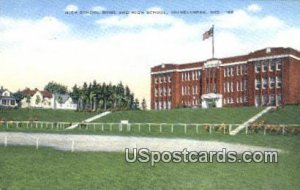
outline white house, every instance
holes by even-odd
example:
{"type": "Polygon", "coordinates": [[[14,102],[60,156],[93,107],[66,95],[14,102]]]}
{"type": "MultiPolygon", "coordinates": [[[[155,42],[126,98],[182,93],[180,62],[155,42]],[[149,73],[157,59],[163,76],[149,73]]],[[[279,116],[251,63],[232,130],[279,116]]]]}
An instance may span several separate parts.
{"type": "Polygon", "coordinates": [[[41,91],[37,89],[31,90],[28,88],[21,92],[22,93],[24,97],[21,101],[21,107],[24,108],[36,108],[61,109],[65,109],[76,110],[77,108],[77,104],[73,102],[72,98],[68,95],[60,94],[53,94],[47,91],[41,91]]]}
{"type": "Polygon", "coordinates": [[[15,97],[13,97],[12,93],[6,89],[4,89],[1,85],[0,92],[0,109],[1,107],[8,108],[13,108],[17,106],[16,100],[15,97]]]}
{"type": "Polygon", "coordinates": [[[75,103],[69,95],[65,94],[54,94],[54,107],[52,108],[57,109],[63,109],[76,110],[77,108],[77,103],[75,103]]]}

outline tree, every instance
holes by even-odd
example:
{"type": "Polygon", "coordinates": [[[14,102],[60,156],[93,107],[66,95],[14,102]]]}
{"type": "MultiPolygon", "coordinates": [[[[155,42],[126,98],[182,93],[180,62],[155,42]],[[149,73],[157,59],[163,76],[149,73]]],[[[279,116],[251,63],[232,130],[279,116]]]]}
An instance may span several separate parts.
{"type": "Polygon", "coordinates": [[[147,108],[147,106],[145,98],[143,98],[142,103],[142,110],[146,110],[147,108]]]}
{"type": "Polygon", "coordinates": [[[67,91],[67,87],[61,84],[57,83],[53,81],[49,82],[44,88],[44,90],[46,90],[50,92],[51,93],[55,94],[56,93],[61,94],[65,94],[69,91],[67,91]]]}
{"type": "Polygon", "coordinates": [[[20,91],[15,92],[13,95],[16,99],[16,103],[20,106],[21,101],[24,97],[23,93],[19,90],[20,91]]]}
{"type": "Polygon", "coordinates": [[[135,110],[140,110],[139,100],[138,99],[134,99],[134,101],[132,105],[133,106],[132,109],[135,110]]]}

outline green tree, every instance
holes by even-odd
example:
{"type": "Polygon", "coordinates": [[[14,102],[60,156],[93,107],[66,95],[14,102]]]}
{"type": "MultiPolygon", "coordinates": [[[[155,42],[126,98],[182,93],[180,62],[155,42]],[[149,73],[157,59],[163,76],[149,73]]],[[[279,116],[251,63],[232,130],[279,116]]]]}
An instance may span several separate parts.
{"type": "Polygon", "coordinates": [[[49,82],[44,88],[44,90],[46,90],[50,92],[56,94],[54,93],[65,94],[68,92],[67,87],[61,84],[57,83],[53,81],[49,82]]]}
{"type": "Polygon", "coordinates": [[[35,100],[36,105],[40,104],[41,102],[41,97],[37,95],[36,98],[36,102],[35,100]]]}

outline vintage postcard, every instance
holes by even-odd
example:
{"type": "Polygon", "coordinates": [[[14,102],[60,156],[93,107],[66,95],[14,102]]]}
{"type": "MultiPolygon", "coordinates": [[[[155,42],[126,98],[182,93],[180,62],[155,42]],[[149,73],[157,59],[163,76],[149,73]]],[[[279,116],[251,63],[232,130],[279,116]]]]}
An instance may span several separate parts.
{"type": "Polygon", "coordinates": [[[197,1],[187,0],[138,1],[126,0],[0,0],[0,190],[23,189],[173,189],[299,189],[300,185],[300,36],[300,2],[295,0],[201,0],[197,1]]]}

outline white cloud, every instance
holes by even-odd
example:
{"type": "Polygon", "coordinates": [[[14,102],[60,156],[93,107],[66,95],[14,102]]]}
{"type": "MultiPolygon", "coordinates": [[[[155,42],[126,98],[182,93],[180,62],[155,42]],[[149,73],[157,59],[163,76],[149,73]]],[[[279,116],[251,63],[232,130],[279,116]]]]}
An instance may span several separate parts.
{"type": "Polygon", "coordinates": [[[70,4],[65,7],[65,11],[78,11],[78,6],[73,4],[70,4]]]}
{"type": "Polygon", "coordinates": [[[94,6],[93,8],[92,6],[92,11],[100,11],[98,12],[106,10],[106,8],[102,6],[94,6]]]}
{"type": "Polygon", "coordinates": [[[262,7],[257,4],[252,4],[248,6],[247,9],[249,12],[258,12],[262,10],[262,7]]]}

